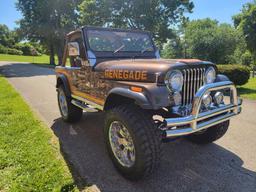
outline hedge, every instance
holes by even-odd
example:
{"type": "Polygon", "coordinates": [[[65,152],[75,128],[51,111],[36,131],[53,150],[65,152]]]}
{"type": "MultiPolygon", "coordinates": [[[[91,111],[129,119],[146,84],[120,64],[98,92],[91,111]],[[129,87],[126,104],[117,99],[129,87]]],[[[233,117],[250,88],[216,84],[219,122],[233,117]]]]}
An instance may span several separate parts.
{"type": "Polygon", "coordinates": [[[14,55],[23,55],[23,52],[19,50],[11,48],[7,48],[7,54],[14,55]]]}
{"type": "Polygon", "coordinates": [[[8,52],[7,48],[0,44],[0,54],[7,54],[8,52]]]}
{"type": "Polygon", "coordinates": [[[23,52],[23,55],[28,56],[39,56],[41,55],[31,44],[27,43],[19,43],[15,45],[14,48],[23,52]]]}
{"type": "Polygon", "coordinates": [[[241,65],[234,65],[229,64],[225,65],[217,65],[217,66],[219,73],[219,74],[223,74],[227,76],[235,85],[243,85],[247,83],[250,77],[250,71],[249,67],[248,67],[241,65]]]}
{"type": "Polygon", "coordinates": [[[0,44],[0,54],[4,54],[17,55],[21,55],[24,53],[21,51],[16,49],[10,48],[5,47],[0,44]]]}

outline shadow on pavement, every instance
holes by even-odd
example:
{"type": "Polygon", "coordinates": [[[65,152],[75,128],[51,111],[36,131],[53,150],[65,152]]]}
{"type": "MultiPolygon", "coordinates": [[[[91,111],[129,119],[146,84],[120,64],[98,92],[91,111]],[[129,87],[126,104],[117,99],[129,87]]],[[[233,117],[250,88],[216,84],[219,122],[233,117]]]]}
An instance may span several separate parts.
{"type": "Polygon", "coordinates": [[[219,191],[254,191],[256,188],[256,173],[247,169],[243,168],[243,161],[236,155],[216,144],[212,144],[205,146],[198,146],[181,139],[164,145],[164,156],[159,169],[152,177],[138,182],[130,182],[121,177],[112,165],[105,149],[102,130],[103,125],[104,114],[85,114],[81,122],[72,125],[65,123],[60,119],[56,119],[51,128],[59,139],[63,155],[71,170],[76,183],[82,188],[90,182],[97,185],[103,191],[111,192],[140,191],[219,191]]]}
{"type": "Polygon", "coordinates": [[[47,68],[44,65],[40,66],[40,64],[36,65],[35,64],[19,63],[12,63],[6,62],[9,63],[2,66],[0,64],[0,74],[2,74],[8,78],[17,77],[27,77],[40,76],[55,75],[55,73],[53,69],[47,68]],[[40,67],[40,70],[38,70],[38,67],[40,67]]]}
{"type": "Polygon", "coordinates": [[[247,88],[241,87],[238,88],[240,94],[255,94],[256,92],[256,90],[254,89],[247,88]]]}

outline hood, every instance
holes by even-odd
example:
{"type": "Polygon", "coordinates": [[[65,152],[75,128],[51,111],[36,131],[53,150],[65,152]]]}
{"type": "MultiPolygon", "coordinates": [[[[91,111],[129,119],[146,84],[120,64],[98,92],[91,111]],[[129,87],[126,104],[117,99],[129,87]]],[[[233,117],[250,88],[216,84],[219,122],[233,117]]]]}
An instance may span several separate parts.
{"type": "Polygon", "coordinates": [[[186,68],[192,66],[200,65],[200,66],[208,64],[212,64],[212,63],[199,60],[195,59],[131,59],[127,60],[115,60],[105,61],[100,63],[95,66],[95,71],[104,72],[107,79],[126,80],[142,81],[149,82],[156,82],[156,78],[165,75],[165,73],[172,69],[179,68],[186,68]]]}

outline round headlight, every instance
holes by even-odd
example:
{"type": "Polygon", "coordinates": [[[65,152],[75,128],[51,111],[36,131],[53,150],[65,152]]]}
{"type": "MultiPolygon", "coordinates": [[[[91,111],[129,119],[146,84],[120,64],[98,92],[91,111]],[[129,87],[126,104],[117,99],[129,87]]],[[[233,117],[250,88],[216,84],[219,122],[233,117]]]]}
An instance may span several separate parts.
{"type": "Polygon", "coordinates": [[[182,90],[183,82],[183,75],[180,71],[176,70],[174,70],[167,74],[165,81],[165,83],[170,90],[173,91],[180,91],[182,90]]]}
{"type": "Polygon", "coordinates": [[[213,67],[209,67],[206,71],[205,76],[205,82],[206,84],[213,83],[215,81],[216,77],[216,72],[214,68],[213,67]]]}

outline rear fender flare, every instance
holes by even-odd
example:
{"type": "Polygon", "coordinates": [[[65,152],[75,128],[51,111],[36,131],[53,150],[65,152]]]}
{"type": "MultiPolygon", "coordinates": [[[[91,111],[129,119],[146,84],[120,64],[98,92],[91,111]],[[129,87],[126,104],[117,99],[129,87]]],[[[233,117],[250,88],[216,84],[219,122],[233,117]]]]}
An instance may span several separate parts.
{"type": "Polygon", "coordinates": [[[62,74],[57,76],[57,81],[56,88],[58,88],[61,84],[63,85],[66,92],[69,97],[71,97],[71,92],[67,77],[64,75],[62,74]]]}

